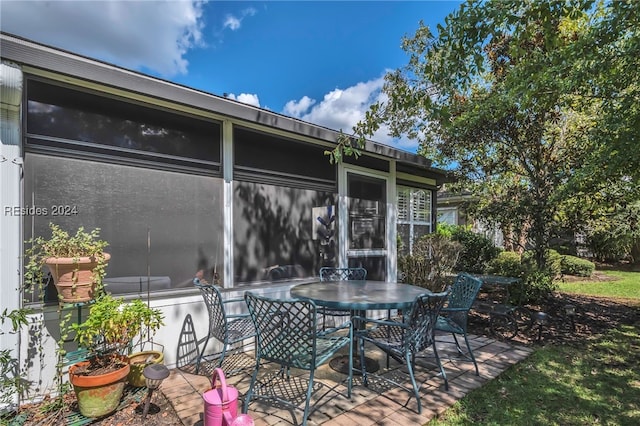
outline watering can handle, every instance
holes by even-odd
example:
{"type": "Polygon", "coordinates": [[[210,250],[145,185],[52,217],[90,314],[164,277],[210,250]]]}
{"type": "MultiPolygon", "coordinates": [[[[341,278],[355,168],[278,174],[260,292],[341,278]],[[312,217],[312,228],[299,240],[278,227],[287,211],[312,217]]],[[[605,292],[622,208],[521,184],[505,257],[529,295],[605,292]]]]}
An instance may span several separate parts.
{"type": "Polygon", "coordinates": [[[213,374],[211,383],[213,389],[217,388],[216,383],[217,378],[220,382],[220,387],[222,391],[222,402],[225,403],[229,402],[228,397],[227,390],[227,386],[225,376],[223,370],[220,368],[216,368],[213,374]]]}

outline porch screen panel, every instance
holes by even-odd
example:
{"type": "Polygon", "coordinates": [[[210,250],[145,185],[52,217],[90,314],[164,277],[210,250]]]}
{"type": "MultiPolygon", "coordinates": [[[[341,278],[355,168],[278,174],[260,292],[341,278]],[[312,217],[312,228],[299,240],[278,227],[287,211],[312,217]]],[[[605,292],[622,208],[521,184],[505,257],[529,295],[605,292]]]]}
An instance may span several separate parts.
{"type": "Polygon", "coordinates": [[[25,205],[40,208],[38,215],[24,217],[25,238],[50,235],[48,224],[52,222],[73,233],[81,225],[87,230],[101,227],[101,237],[110,243],[107,249],[112,257],[107,268],[107,289],[115,294],[134,293],[146,293],[148,280],[152,291],[158,291],[192,287],[192,280],[197,270],[203,270],[206,279],[211,279],[214,269],[222,272],[222,180],[218,178],[92,161],[27,153],[25,164],[25,205]],[[59,211],[68,211],[69,215],[58,215],[59,211]],[[150,236],[149,248],[147,241],[148,229],[150,236]],[[61,210],[56,206],[69,207],[61,210]]]}
{"type": "MultiPolygon", "coordinates": [[[[246,286],[283,280],[291,280],[316,277],[320,268],[327,257],[326,246],[320,233],[325,231],[325,227],[317,218],[322,217],[325,223],[330,222],[330,216],[335,214],[336,197],[334,193],[266,184],[234,181],[234,281],[236,286],[246,286]]],[[[335,221],[329,224],[329,229],[335,229],[335,221]]]]}
{"type": "Polygon", "coordinates": [[[348,249],[384,249],[386,245],[386,182],[378,178],[360,175],[353,173],[348,173],[348,199],[349,221],[348,249]]]}

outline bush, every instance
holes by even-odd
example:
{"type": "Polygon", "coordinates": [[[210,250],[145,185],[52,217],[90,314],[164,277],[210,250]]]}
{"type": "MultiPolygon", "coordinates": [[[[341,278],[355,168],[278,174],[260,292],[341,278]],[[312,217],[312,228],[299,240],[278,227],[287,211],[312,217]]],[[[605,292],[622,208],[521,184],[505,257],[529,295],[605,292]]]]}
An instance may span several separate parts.
{"type": "Polygon", "coordinates": [[[519,277],[523,276],[524,270],[521,261],[521,257],[519,253],[510,251],[504,251],[499,253],[497,257],[490,262],[487,269],[488,273],[502,276],[519,277]]]}
{"type": "Polygon", "coordinates": [[[444,236],[436,234],[430,234],[422,237],[414,244],[412,255],[399,256],[398,261],[398,266],[403,282],[424,287],[434,292],[438,292],[444,289],[450,282],[450,277],[462,246],[458,243],[444,236]]]}
{"type": "Polygon", "coordinates": [[[573,256],[567,255],[562,256],[562,260],[561,264],[562,270],[562,274],[573,275],[585,277],[590,277],[595,269],[595,265],[593,262],[573,256]]]}
{"type": "Polygon", "coordinates": [[[630,252],[628,243],[624,239],[605,231],[597,231],[588,236],[587,241],[587,247],[596,259],[605,262],[616,262],[626,258],[630,252]]]}
{"type": "MultiPolygon", "coordinates": [[[[556,250],[550,249],[546,249],[546,263],[545,268],[549,273],[553,277],[559,276],[562,271],[562,256],[556,250]]],[[[525,268],[532,270],[537,268],[535,257],[535,252],[532,250],[528,250],[523,253],[522,258],[522,263],[527,266],[525,268]]]]}
{"type": "Polygon", "coordinates": [[[495,246],[491,240],[481,234],[475,233],[463,227],[457,227],[452,234],[452,240],[459,242],[462,246],[462,250],[455,266],[455,270],[471,273],[482,273],[486,272],[489,263],[498,256],[500,249],[495,246]]]}
{"type": "Polygon", "coordinates": [[[500,253],[495,259],[490,262],[488,272],[496,275],[522,278],[523,281],[521,286],[513,286],[510,290],[510,294],[511,298],[510,303],[514,304],[523,303],[521,304],[538,303],[550,296],[552,292],[556,290],[557,286],[553,281],[553,276],[546,270],[542,271],[538,270],[531,254],[526,257],[514,252],[506,251],[500,253]]]}
{"type": "Polygon", "coordinates": [[[534,269],[527,271],[523,287],[524,293],[522,296],[521,302],[524,304],[532,303],[536,304],[541,302],[552,294],[557,288],[557,284],[554,283],[553,276],[546,271],[541,271],[534,269]]]}

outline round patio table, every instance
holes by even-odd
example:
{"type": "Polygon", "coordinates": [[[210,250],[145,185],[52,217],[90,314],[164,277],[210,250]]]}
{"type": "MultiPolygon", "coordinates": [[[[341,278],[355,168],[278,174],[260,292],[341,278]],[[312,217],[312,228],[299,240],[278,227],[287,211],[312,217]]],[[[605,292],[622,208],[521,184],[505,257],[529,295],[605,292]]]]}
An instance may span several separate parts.
{"type": "MultiPolygon", "coordinates": [[[[359,316],[366,317],[366,310],[391,309],[406,309],[410,308],[418,295],[430,293],[427,289],[407,284],[365,280],[347,280],[343,281],[321,281],[302,284],[292,287],[290,291],[291,297],[312,300],[316,305],[328,308],[350,311],[359,316]]],[[[348,374],[348,356],[341,356],[330,361],[330,365],[334,370],[348,374]]],[[[379,367],[376,361],[370,358],[365,358],[367,372],[375,372],[379,367]]],[[[360,357],[354,357],[354,369],[360,369],[360,357]]]]}

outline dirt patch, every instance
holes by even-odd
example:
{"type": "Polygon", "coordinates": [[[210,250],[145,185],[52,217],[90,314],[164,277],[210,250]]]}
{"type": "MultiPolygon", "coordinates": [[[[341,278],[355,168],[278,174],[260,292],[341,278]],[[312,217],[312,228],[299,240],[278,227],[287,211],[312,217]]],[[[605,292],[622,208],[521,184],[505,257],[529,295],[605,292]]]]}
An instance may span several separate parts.
{"type": "MultiPolygon", "coordinates": [[[[137,397],[120,409],[110,415],[103,418],[94,420],[90,425],[111,426],[183,426],[182,422],[175,411],[171,403],[160,390],[153,393],[147,416],[143,419],[145,400],[147,394],[145,390],[140,390],[137,397]]],[[[43,403],[25,405],[21,408],[19,417],[9,424],[35,426],[64,426],[69,423],[68,417],[78,412],[77,402],[74,392],[68,392],[64,398],[65,410],[46,413],[42,413],[42,408],[48,405],[51,401],[46,399],[43,403]]]]}
{"type": "Polygon", "coordinates": [[[568,275],[563,276],[562,280],[566,282],[591,282],[595,283],[620,280],[618,279],[620,278],[608,275],[601,271],[594,271],[590,277],[584,277],[568,275]]]}
{"type": "MultiPolygon", "coordinates": [[[[518,334],[510,340],[525,345],[540,345],[566,343],[582,341],[605,333],[621,325],[635,325],[640,327],[640,301],[635,300],[619,299],[574,295],[563,293],[555,293],[541,304],[527,306],[533,315],[537,312],[543,312],[547,314],[547,322],[542,325],[542,330],[540,334],[540,325],[534,322],[530,328],[519,329],[518,334]],[[576,309],[573,318],[567,314],[566,306],[571,305],[576,309]]],[[[489,324],[489,315],[471,312],[469,319],[469,332],[475,334],[496,337],[491,331],[489,324]]]]}

